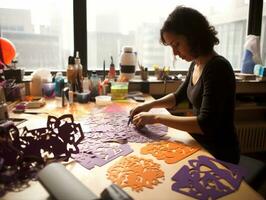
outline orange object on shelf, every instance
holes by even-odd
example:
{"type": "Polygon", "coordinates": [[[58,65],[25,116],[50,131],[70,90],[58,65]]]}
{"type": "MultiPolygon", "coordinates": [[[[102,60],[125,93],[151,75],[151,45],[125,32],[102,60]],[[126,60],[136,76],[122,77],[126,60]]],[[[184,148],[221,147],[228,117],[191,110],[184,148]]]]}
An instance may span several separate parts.
{"type": "Polygon", "coordinates": [[[9,40],[5,38],[0,37],[0,55],[1,61],[5,64],[11,64],[11,63],[14,58],[16,54],[16,50],[14,44],[9,40]]]}

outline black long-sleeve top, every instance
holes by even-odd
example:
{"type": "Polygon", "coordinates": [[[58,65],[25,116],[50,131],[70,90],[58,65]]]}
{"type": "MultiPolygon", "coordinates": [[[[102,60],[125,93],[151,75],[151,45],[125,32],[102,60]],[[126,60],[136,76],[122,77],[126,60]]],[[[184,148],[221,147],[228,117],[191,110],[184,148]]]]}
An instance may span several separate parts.
{"type": "Polygon", "coordinates": [[[194,115],[197,116],[198,123],[204,135],[198,134],[192,134],[193,137],[215,157],[218,159],[234,163],[239,163],[239,146],[236,134],[234,123],[235,95],[235,78],[234,73],[230,64],[223,56],[214,56],[205,66],[200,77],[195,85],[192,84],[192,76],[195,64],[196,63],[191,64],[188,74],[184,82],[177,90],[174,94],[176,99],[176,105],[187,98],[192,105],[194,115]]]}

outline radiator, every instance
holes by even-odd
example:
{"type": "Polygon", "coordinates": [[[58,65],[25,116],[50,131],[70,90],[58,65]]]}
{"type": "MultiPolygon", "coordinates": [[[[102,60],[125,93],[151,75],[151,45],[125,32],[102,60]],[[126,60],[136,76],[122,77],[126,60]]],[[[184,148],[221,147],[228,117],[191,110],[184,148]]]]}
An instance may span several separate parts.
{"type": "Polygon", "coordinates": [[[259,152],[266,151],[266,123],[252,122],[254,123],[246,123],[236,124],[237,132],[238,137],[240,145],[241,153],[246,153],[259,152]]]}

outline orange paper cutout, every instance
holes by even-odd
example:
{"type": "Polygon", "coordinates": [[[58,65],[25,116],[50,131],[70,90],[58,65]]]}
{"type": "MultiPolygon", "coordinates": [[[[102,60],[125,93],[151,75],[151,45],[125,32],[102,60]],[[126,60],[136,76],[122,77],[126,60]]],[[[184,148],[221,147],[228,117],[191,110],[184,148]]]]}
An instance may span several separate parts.
{"type": "Polygon", "coordinates": [[[172,164],[177,162],[192,154],[200,149],[199,147],[194,146],[190,146],[179,142],[167,141],[158,141],[160,142],[156,142],[150,143],[143,147],[140,152],[143,154],[151,154],[159,160],[163,160],[168,164],[172,164]]]}
{"type": "Polygon", "coordinates": [[[111,180],[114,183],[120,186],[121,187],[129,187],[134,191],[138,192],[143,190],[143,187],[146,187],[152,189],[154,188],[152,187],[160,183],[164,178],[164,172],[160,169],[160,165],[156,163],[155,163],[150,159],[139,158],[136,156],[128,156],[123,158],[118,162],[107,170],[107,178],[111,180]]]}

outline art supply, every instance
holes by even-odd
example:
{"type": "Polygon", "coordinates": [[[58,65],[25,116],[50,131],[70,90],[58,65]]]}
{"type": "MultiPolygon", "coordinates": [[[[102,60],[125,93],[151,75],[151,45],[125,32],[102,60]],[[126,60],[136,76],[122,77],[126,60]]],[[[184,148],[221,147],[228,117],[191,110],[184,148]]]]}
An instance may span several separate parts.
{"type": "Polygon", "coordinates": [[[45,105],[45,103],[46,103],[44,98],[42,97],[32,97],[32,99],[26,102],[26,108],[39,108],[45,105]]]}
{"type": "Polygon", "coordinates": [[[9,117],[7,106],[7,104],[3,102],[1,102],[0,105],[0,118],[1,122],[3,119],[4,121],[8,119],[9,117]]]}
{"type": "Polygon", "coordinates": [[[69,93],[69,87],[65,87],[62,91],[62,107],[66,106],[66,104],[65,104],[68,99],[69,101],[68,91],[69,93]]]}
{"type": "Polygon", "coordinates": [[[123,47],[123,49],[120,56],[120,62],[119,60],[120,68],[120,77],[121,81],[128,81],[134,77],[136,69],[137,61],[137,53],[133,51],[133,47],[126,46],[128,47],[123,47]]]}
{"type": "Polygon", "coordinates": [[[116,75],[115,68],[115,66],[113,62],[113,58],[111,55],[111,62],[109,71],[108,76],[109,80],[114,80],[116,75]]]}
{"type": "Polygon", "coordinates": [[[101,194],[101,199],[104,200],[132,200],[134,199],[117,185],[116,184],[112,184],[104,190],[101,194]]]}
{"type": "Polygon", "coordinates": [[[43,83],[43,85],[42,92],[44,97],[47,98],[54,98],[55,96],[55,83],[43,83]]]}
{"type": "Polygon", "coordinates": [[[116,184],[123,188],[128,187],[132,189],[132,191],[139,192],[143,191],[145,188],[148,189],[152,189],[159,184],[163,182],[164,178],[164,173],[161,168],[160,164],[153,162],[153,160],[144,158],[141,158],[134,155],[135,156],[130,156],[124,157],[121,159],[108,169],[107,174],[107,178],[116,184]],[[142,173],[145,172],[145,175],[142,173]]]}
{"type": "Polygon", "coordinates": [[[74,94],[73,90],[69,89],[68,94],[69,99],[69,103],[71,106],[74,102],[74,94]]]}
{"type": "Polygon", "coordinates": [[[197,159],[189,160],[188,165],[184,165],[171,179],[176,182],[172,186],[172,190],[197,199],[217,199],[234,192],[238,189],[242,181],[243,177],[243,170],[239,166],[212,158],[205,156],[198,156],[197,159]]]}
{"type": "Polygon", "coordinates": [[[103,82],[105,79],[105,59],[103,62],[103,82]]]}
{"type": "Polygon", "coordinates": [[[32,78],[30,85],[30,95],[35,96],[42,96],[42,80],[41,76],[36,74],[37,75],[33,75],[32,78]]]}
{"type": "Polygon", "coordinates": [[[102,95],[100,96],[96,96],[95,99],[97,105],[101,105],[104,106],[102,105],[107,105],[111,103],[111,96],[102,95]]]}
{"type": "Polygon", "coordinates": [[[79,56],[79,52],[77,50],[76,52],[76,56],[74,60],[75,60],[75,64],[74,67],[75,65],[76,75],[76,83],[77,91],[79,92],[83,92],[83,85],[82,83],[84,78],[83,77],[83,68],[81,64],[81,61],[79,56]]]}
{"type": "Polygon", "coordinates": [[[90,92],[89,83],[90,85],[89,81],[90,82],[88,78],[89,77],[85,77],[83,81],[83,92],[90,92]]]}
{"type": "Polygon", "coordinates": [[[161,141],[157,141],[150,143],[147,144],[143,147],[140,149],[141,154],[151,154],[159,160],[163,160],[168,164],[173,164],[189,156],[194,153],[200,149],[201,148],[197,146],[187,145],[183,143],[175,141],[167,141],[163,140],[161,141]]]}
{"type": "Polygon", "coordinates": [[[145,102],[145,98],[142,96],[134,96],[133,99],[138,102],[145,102]]]}
{"type": "Polygon", "coordinates": [[[140,71],[141,79],[145,81],[148,79],[148,68],[147,67],[145,68],[142,66],[140,66],[140,71]]]}
{"type": "Polygon", "coordinates": [[[79,153],[72,156],[76,161],[84,167],[88,169],[92,169],[96,166],[102,166],[121,156],[125,156],[133,152],[133,150],[131,149],[129,144],[123,144],[112,142],[110,143],[104,142],[99,139],[95,139],[91,138],[87,133],[86,135],[82,142],[79,146],[79,153]]]}
{"type": "Polygon", "coordinates": [[[57,72],[55,78],[55,95],[59,97],[61,97],[61,93],[63,88],[64,88],[64,80],[62,72],[57,72]]]}
{"type": "Polygon", "coordinates": [[[92,71],[92,73],[90,79],[90,83],[91,89],[90,87],[91,92],[91,96],[90,94],[92,100],[94,100],[97,95],[98,97],[99,93],[99,84],[100,80],[96,72],[97,71],[92,71]]]}
{"type": "Polygon", "coordinates": [[[65,166],[59,163],[51,163],[43,169],[38,173],[38,178],[41,183],[46,189],[55,199],[60,200],[71,200],[75,199],[86,200],[94,200],[99,198],[93,193],[84,185],[71,173],[65,168],[65,166]]]}
{"type": "Polygon", "coordinates": [[[129,125],[132,121],[132,116],[129,116],[128,122],[127,125],[128,127],[129,125]]]}
{"type": "Polygon", "coordinates": [[[69,56],[68,61],[67,76],[68,83],[70,84],[74,92],[75,89],[76,79],[76,71],[74,65],[75,63],[74,58],[73,56],[69,56]]]}
{"type": "Polygon", "coordinates": [[[80,103],[88,103],[90,97],[90,93],[86,92],[82,92],[84,93],[77,93],[77,101],[80,103]]]}
{"type": "Polygon", "coordinates": [[[111,87],[111,93],[112,99],[119,100],[125,99],[127,98],[128,90],[128,82],[112,82],[111,87]]]}

